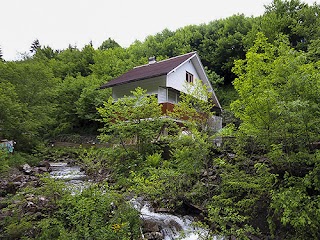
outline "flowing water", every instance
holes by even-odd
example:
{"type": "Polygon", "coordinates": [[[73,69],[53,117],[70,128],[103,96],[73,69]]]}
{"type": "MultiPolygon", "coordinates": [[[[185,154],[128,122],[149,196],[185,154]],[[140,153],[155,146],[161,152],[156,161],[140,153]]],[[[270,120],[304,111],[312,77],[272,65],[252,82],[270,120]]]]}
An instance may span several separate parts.
{"type": "Polygon", "coordinates": [[[80,191],[80,192],[86,187],[90,184],[87,180],[87,177],[84,171],[83,172],[79,166],[71,166],[64,162],[50,162],[51,171],[50,173],[51,177],[55,179],[63,180],[67,183],[66,184],[73,194],[80,191]]]}
{"type": "MultiPolygon", "coordinates": [[[[218,237],[209,238],[208,231],[196,226],[193,224],[194,220],[191,216],[178,216],[166,213],[158,213],[154,211],[148,202],[143,201],[140,199],[131,199],[130,202],[136,209],[140,211],[140,215],[142,220],[146,220],[154,222],[158,225],[164,240],[173,240],[177,239],[182,240],[206,240],[211,239],[218,240],[218,237]]],[[[87,179],[85,172],[83,172],[79,166],[70,166],[66,163],[62,162],[51,162],[50,165],[52,170],[50,174],[53,178],[57,179],[61,179],[66,181],[67,185],[71,190],[74,193],[81,190],[86,187],[90,184],[87,179]]]]}
{"type": "Polygon", "coordinates": [[[195,225],[194,218],[191,216],[179,216],[171,214],[165,213],[158,213],[154,211],[148,202],[145,202],[140,199],[132,199],[131,202],[134,207],[140,211],[142,220],[147,220],[153,222],[158,225],[165,240],[172,240],[176,239],[183,240],[210,240],[208,239],[218,240],[217,236],[210,237],[208,231],[202,228],[195,225]]]}

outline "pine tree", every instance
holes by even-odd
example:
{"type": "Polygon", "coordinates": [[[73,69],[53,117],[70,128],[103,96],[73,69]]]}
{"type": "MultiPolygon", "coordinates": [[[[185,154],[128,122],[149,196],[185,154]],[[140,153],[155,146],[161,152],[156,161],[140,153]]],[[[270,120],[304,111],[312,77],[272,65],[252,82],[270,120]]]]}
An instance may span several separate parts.
{"type": "Polygon", "coordinates": [[[37,39],[33,41],[30,48],[30,52],[32,53],[36,53],[39,48],[41,48],[41,47],[40,43],[38,39],[37,39]]]}

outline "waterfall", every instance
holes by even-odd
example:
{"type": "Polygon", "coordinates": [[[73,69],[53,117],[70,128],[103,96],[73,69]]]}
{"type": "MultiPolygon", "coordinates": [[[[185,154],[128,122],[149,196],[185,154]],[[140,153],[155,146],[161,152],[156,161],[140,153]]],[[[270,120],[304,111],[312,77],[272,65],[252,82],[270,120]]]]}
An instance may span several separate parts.
{"type": "MultiPolygon", "coordinates": [[[[198,227],[194,225],[194,220],[192,216],[179,216],[171,214],[165,213],[158,213],[153,210],[149,203],[145,202],[140,199],[133,199],[130,201],[134,208],[140,211],[140,216],[144,223],[148,222],[148,224],[155,226],[156,224],[156,228],[152,227],[154,231],[157,230],[162,234],[159,239],[170,240],[178,239],[181,240],[201,240],[199,239],[207,240],[211,239],[218,240],[219,238],[215,236],[210,238],[208,231],[202,228],[198,227]]],[[[146,233],[146,235],[155,234],[151,232],[152,233],[146,233]]],[[[146,237],[146,239],[157,239],[155,238],[150,238],[146,237]]]]}
{"type": "MultiPolygon", "coordinates": [[[[154,211],[148,202],[144,201],[140,198],[130,200],[131,205],[140,212],[141,219],[143,220],[144,224],[148,223],[154,226],[152,230],[143,233],[145,239],[153,239],[176,240],[176,239],[183,240],[214,240],[223,239],[215,236],[210,238],[208,230],[195,226],[193,217],[189,216],[181,216],[165,213],[158,213],[154,211]]],[[[57,179],[64,180],[66,184],[73,194],[80,192],[91,183],[88,181],[86,176],[79,166],[70,166],[66,163],[62,162],[52,162],[50,165],[52,170],[50,174],[52,178],[57,179]]]]}

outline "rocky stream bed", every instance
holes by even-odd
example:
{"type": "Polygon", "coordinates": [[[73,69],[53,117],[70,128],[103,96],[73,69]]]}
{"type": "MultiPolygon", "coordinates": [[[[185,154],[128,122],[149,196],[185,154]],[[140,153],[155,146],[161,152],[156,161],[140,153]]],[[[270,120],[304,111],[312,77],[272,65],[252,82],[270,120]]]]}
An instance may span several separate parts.
{"type": "MultiPolygon", "coordinates": [[[[180,216],[169,213],[162,209],[155,210],[148,202],[141,198],[129,199],[133,207],[134,207],[140,212],[140,216],[142,220],[142,238],[150,240],[171,240],[175,239],[188,240],[207,239],[208,232],[200,228],[193,225],[194,218],[190,216],[180,216]]],[[[85,187],[90,183],[84,171],[78,166],[71,165],[65,162],[53,162],[43,161],[33,168],[27,164],[22,165],[19,169],[17,169],[6,179],[1,179],[0,182],[0,202],[6,202],[1,200],[3,200],[7,194],[15,194],[18,190],[27,186],[37,187],[40,183],[39,178],[39,174],[49,173],[52,178],[66,180],[67,185],[74,189],[80,190],[85,187]]],[[[24,211],[28,214],[41,214],[41,208],[45,207],[47,200],[45,197],[29,195],[31,196],[27,196],[27,202],[24,207],[24,211]]],[[[6,217],[1,211],[0,217],[0,221],[6,217]]],[[[6,204],[0,204],[0,210],[6,207],[6,204]]]]}

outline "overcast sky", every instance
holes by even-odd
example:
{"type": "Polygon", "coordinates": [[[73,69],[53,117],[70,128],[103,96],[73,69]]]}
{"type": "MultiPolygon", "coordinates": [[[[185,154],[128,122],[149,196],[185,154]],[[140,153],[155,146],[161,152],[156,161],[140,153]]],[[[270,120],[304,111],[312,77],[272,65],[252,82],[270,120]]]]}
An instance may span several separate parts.
{"type": "MultiPolygon", "coordinates": [[[[136,40],[143,40],[149,35],[154,35],[166,28],[173,30],[192,24],[208,23],[214,20],[228,17],[241,12],[247,16],[258,16],[264,13],[264,5],[270,4],[272,0],[161,0],[157,1],[149,0],[34,0],[0,0],[0,45],[5,60],[15,60],[19,58],[19,53],[28,52],[33,41],[38,38],[41,45],[48,45],[54,49],[66,49],[69,44],[74,45],[81,49],[86,44],[92,41],[95,48],[100,46],[102,42],[110,37],[119,43],[122,47],[127,47],[136,40]]],[[[320,0],[303,0],[307,3],[311,4],[320,0]]]]}

